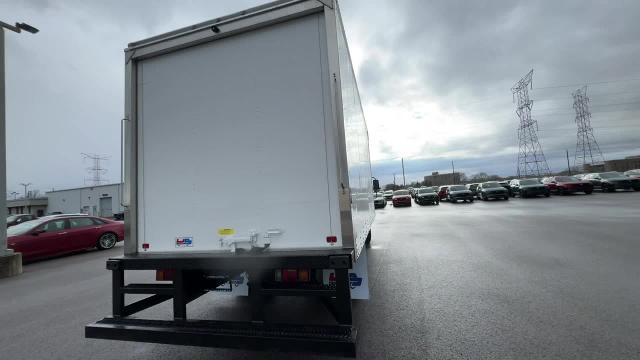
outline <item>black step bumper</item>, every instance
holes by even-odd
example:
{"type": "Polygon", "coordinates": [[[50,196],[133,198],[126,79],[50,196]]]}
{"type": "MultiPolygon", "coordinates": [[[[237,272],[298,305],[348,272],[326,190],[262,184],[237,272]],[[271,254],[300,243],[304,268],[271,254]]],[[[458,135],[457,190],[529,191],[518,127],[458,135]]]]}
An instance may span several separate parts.
{"type": "Polygon", "coordinates": [[[323,353],[355,358],[357,330],[353,327],[348,325],[303,325],[267,324],[260,322],[239,322],[204,320],[149,320],[126,318],[114,319],[110,317],[85,326],[85,337],[90,338],[117,340],[209,347],[217,347],[252,350],[268,350],[323,353]]]}

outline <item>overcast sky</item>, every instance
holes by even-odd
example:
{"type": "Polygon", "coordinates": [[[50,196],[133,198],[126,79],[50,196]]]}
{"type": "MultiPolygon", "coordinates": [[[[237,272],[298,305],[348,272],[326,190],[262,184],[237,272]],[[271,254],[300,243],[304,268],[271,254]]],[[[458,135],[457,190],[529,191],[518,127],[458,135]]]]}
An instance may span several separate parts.
{"type": "MultiPolygon", "coordinates": [[[[401,174],[400,157],[404,157],[408,183],[434,171],[449,171],[452,159],[457,169],[472,174],[481,171],[509,176],[517,171],[517,122],[510,87],[533,67],[533,117],[539,121],[539,138],[552,171],[566,167],[565,149],[575,152],[576,132],[571,92],[587,83],[595,135],[606,159],[640,154],[640,42],[639,1],[592,2],[572,1],[346,1],[340,3],[369,130],[373,171],[384,183],[392,181],[393,173],[401,174]]],[[[108,155],[106,179],[119,182],[119,122],[123,114],[123,50],[127,43],[260,4],[265,1],[94,1],[0,0],[1,22],[26,21],[42,30],[37,35],[6,33],[7,103],[7,190],[22,192],[21,182],[30,182],[41,191],[84,185],[90,163],[82,159],[81,152],[108,155]]]]}

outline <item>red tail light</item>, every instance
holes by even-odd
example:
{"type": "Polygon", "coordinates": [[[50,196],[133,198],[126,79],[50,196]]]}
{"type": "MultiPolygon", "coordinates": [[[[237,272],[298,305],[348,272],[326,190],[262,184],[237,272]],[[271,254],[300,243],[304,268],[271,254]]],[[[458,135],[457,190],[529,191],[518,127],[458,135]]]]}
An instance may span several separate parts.
{"type": "Polygon", "coordinates": [[[282,281],[285,283],[292,283],[296,282],[298,278],[297,271],[296,269],[283,269],[282,272],[282,281]]]}
{"type": "Polygon", "coordinates": [[[337,241],[337,237],[335,236],[327,236],[326,239],[327,243],[336,243],[337,241]]]}
{"type": "Polygon", "coordinates": [[[145,250],[149,249],[149,243],[143,243],[142,245],[142,249],[145,250]]]}

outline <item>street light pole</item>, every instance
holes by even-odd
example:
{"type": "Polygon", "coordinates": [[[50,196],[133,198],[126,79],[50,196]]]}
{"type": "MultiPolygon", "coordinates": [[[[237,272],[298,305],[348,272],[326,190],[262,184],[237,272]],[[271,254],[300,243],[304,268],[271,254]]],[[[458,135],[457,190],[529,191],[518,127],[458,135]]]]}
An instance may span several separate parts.
{"type": "Polygon", "coordinates": [[[0,21],[0,193],[4,193],[0,200],[0,278],[17,275],[22,272],[22,259],[20,253],[14,253],[13,250],[7,249],[6,226],[7,211],[6,196],[6,153],[5,100],[5,45],[4,41],[5,29],[18,33],[23,30],[33,34],[37,33],[39,29],[24,23],[15,23],[15,25],[11,25],[0,21]]]}
{"type": "Polygon", "coordinates": [[[32,183],[20,183],[20,185],[24,187],[24,199],[27,199],[27,190],[28,186],[32,185],[32,183]]]}

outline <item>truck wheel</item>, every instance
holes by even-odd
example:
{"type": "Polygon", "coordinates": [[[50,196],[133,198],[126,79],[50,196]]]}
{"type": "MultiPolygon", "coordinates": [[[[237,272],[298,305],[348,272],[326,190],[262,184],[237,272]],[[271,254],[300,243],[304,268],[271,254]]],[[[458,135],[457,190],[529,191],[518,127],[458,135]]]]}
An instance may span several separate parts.
{"type": "Polygon", "coordinates": [[[98,241],[97,246],[98,249],[103,250],[110,249],[114,247],[117,241],[117,236],[113,233],[106,233],[102,235],[101,236],[98,241]]]}
{"type": "Polygon", "coordinates": [[[371,231],[369,231],[367,237],[365,241],[365,245],[368,247],[370,246],[371,240],[371,231]]]}

